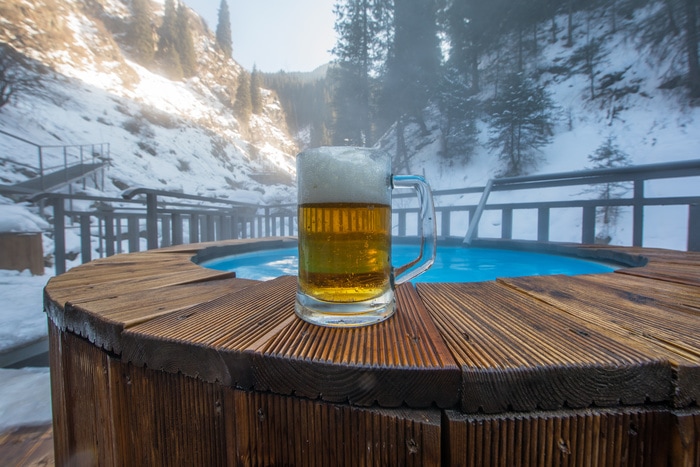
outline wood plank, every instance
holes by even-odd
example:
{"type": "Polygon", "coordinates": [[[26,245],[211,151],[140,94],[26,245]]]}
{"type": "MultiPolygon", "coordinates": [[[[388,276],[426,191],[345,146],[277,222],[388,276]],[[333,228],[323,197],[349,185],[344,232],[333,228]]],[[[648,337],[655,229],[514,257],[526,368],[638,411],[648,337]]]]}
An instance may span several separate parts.
{"type": "Polygon", "coordinates": [[[463,414],[455,411],[445,411],[444,431],[449,448],[445,454],[444,465],[458,465],[468,467],[547,465],[636,466],[659,465],[683,465],[669,463],[672,456],[670,443],[661,433],[671,431],[673,414],[664,409],[622,408],[588,410],[520,413],[511,413],[496,415],[463,414]]]}
{"type": "Polygon", "coordinates": [[[700,411],[696,408],[687,410],[674,412],[674,422],[672,426],[672,434],[671,443],[672,457],[669,465],[688,467],[696,467],[700,465],[700,411]]]}
{"type": "Polygon", "coordinates": [[[84,301],[78,300],[67,304],[64,309],[62,326],[66,329],[109,351],[120,354],[122,350],[121,333],[125,329],[161,316],[176,312],[206,302],[247,287],[258,282],[243,279],[228,278],[219,280],[173,285],[149,290],[121,293],[118,290],[105,298],[91,298],[84,301]]]}
{"type": "Polygon", "coordinates": [[[178,372],[212,382],[219,381],[225,384],[249,388],[253,386],[252,355],[259,340],[265,340],[267,335],[286,325],[295,318],[293,310],[293,299],[296,288],[296,277],[284,276],[279,278],[227,294],[217,299],[136,325],[123,332],[123,359],[140,366],[144,365],[165,371],[178,372]]]}
{"type": "Polygon", "coordinates": [[[633,404],[648,401],[667,401],[671,399],[671,365],[664,359],[646,349],[635,348],[629,341],[607,334],[604,329],[572,316],[501,283],[486,282],[453,284],[418,284],[418,290],[462,370],[462,410],[469,413],[480,411],[491,413],[514,410],[555,409],[565,407],[612,406],[620,403],[633,404]]]}
{"type": "Polygon", "coordinates": [[[254,358],[256,389],[331,401],[344,402],[362,406],[377,404],[383,407],[394,407],[404,404],[414,407],[426,407],[434,404],[440,407],[449,407],[457,404],[460,381],[459,369],[412,285],[406,284],[396,290],[397,310],[393,317],[374,326],[344,329],[319,327],[297,319],[259,348],[254,358]]]}
{"type": "Polygon", "coordinates": [[[665,307],[675,308],[682,312],[693,313],[700,313],[700,292],[697,287],[688,285],[626,274],[612,274],[600,275],[596,274],[583,276],[581,278],[615,290],[620,293],[643,297],[637,300],[662,303],[665,307]]]}
{"type": "Polygon", "coordinates": [[[229,425],[226,430],[235,434],[235,445],[229,448],[228,465],[308,465],[349,467],[358,465],[435,466],[443,465],[441,447],[441,413],[438,409],[418,410],[352,407],[271,394],[236,390],[227,392],[226,406],[235,406],[235,417],[228,418],[229,425]]]}
{"type": "Polygon", "coordinates": [[[111,416],[111,394],[106,390],[114,361],[105,353],[88,342],[69,333],[58,332],[54,325],[48,324],[54,337],[52,350],[59,348],[58,356],[52,357],[52,407],[55,431],[54,435],[55,461],[57,465],[72,465],[72,461],[79,465],[124,465],[115,458],[114,441],[115,434],[111,416]]]}
{"type": "Polygon", "coordinates": [[[137,364],[172,371],[178,371],[210,381],[219,381],[244,387],[333,401],[350,401],[357,405],[370,405],[376,402],[389,407],[408,403],[417,407],[432,405],[451,406],[458,401],[459,370],[410,285],[398,291],[399,309],[394,318],[374,326],[350,329],[333,329],[314,326],[299,320],[293,312],[297,278],[288,276],[256,285],[213,301],[135,326],[124,332],[123,357],[137,364]]]}
{"type": "Polygon", "coordinates": [[[621,269],[614,271],[617,273],[662,280],[675,283],[684,284],[697,287],[700,286],[700,269],[696,263],[683,263],[651,262],[645,266],[640,268],[621,269]]]}
{"type": "Polygon", "coordinates": [[[112,463],[99,465],[148,466],[213,466],[226,465],[227,440],[234,436],[226,431],[227,419],[234,416],[232,407],[225,407],[224,394],[225,388],[219,385],[206,383],[183,375],[136,367],[115,360],[115,371],[110,372],[109,386],[102,389],[111,396],[112,406],[110,419],[114,432],[113,438],[115,459],[112,463]]]}
{"type": "Polygon", "coordinates": [[[550,276],[506,279],[501,282],[519,290],[585,321],[622,337],[627,337],[637,342],[636,347],[654,351],[659,357],[668,360],[675,372],[672,381],[676,406],[683,406],[700,399],[700,335],[696,332],[700,327],[700,316],[692,310],[683,311],[677,307],[669,307],[651,297],[645,297],[640,289],[633,293],[605,286],[603,279],[594,279],[590,276],[550,276]]]}
{"type": "Polygon", "coordinates": [[[49,300],[55,303],[60,308],[73,301],[84,303],[91,300],[98,300],[113,296],[116,292],[121,294],[141,291],[182,284],[189,284],[203,281],[224,279],[234,277],[233,273],[216,271],[195,266],[193,269],[176,270],[171,272],[165,272],[161,271],[140,277],[131,277],[127,274],[122,275],[118,278],[114,278],[110,281],[102,281],[98,283],[91,283],[87,281],[81,285],[58,287],[47,287],[45,292],[49,300]]]}
{"type": "Polygon", "coordinates": [[[55,466],[54,458],[53,429],[51,423],[46,425],[13,427],[0,434],[0,460],[4,466],[21,466],[25,467],[44,466],[55,466]]]}

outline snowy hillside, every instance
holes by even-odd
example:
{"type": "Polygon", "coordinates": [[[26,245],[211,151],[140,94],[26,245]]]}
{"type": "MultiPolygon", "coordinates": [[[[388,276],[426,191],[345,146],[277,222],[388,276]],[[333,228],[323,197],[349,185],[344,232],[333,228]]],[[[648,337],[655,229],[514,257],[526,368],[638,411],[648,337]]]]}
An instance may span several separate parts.
{"type": "MultiPolygon", "coordinates": [[[[0,126],[2,130],[40,145],[64,145],[108,143],[112,160],[105,191],[115,195],[128,186],[140,186],[264,203],[290,200],[296,145],[287,132],[283,112],[274,94],[264,90],[264,110],[246,125],[237,119],[231,106],[241,69],[234,61],[225,59],[215,47],[212,34],[191,10],[190,20],[199,62],[197,75],[183,81],[173,81],[145,69],[130,59],[128,48],[122,42],[125,19],[131,14],[126,0],[105,0],[98,2],[37,0],[30,3],[12,0],[0,6],[0,39],[30,59],[29,64],[37,75],[40,85],[35,89],[17,94],[16,98],[0,110],[0,126]],[[288,184],[266,187],[255,180],[256,173],[278,173],[288,184]]],[[[36,149],[8,137],[0,137],[0,157],[36,166],[36,149]]],[[[0,170],[1,183],[10,184],[22,179],[22,172],[6,163],[0,170]]],[[[58,165],[63,155],[49,152],[47,165],[58,165]]]]}
{"type": "MultiPolygon", "coordinates": [[[[638,11],[624,22],[618,18],[615,32],[611,32],[610,22],[599,19],[594,12],[579,12],[574,17],[576,46],[567,48],[565,35],[567,15],[554,17],[560,39],[553,43],[549,39],[550,22],[540,28],[541,62],[527,64],[525,74],[537,76],[538,85],[544,86],[554,101],[554,134],[551,143],[540,149],[534,173],[552,173],[591,168],[588,157],[611,135],[621,150],[628,154],[634,165],[695,159],[700,159],[700,103],[691,101],[683,87],[669,88],[665,84],[669,77],[680,75],[684,72],[678,61],[683,57],[677,50],[652,50],[641,45],[638,28],[656,8],[662,7],[660,3],[638,11]],[[566,66],[577,47],[598,38],[602,41],[601,60],[596,69],[596,99],[590,99],[589,77],[566,66]],[[615,81],[606,95],[600,89],[605,76],[614,76],[615,81]],[[592,18],[592,29],[586,29],[592,18]]],[[[490,130],[484,114],[480,116],[478,140],[472,160],[466,166],[458,163],[438,163],[441,149],[441,115],[435,107],[430,107],[423,113],[429,135],[423,135],[416,123],[409,124],[405,132],[411,171],[423,171],[437,189],[482,185],[499,171],[497,156],[487,146],[490,130]]],[[[485,101],[493,97],[497,83],[488,79],[496,77],[490,68],[502,49],[497,49],[481,59],[480,67],[485,77],[477,99],[485,101]]],[[[390,151],[396,151],[396,136],[393,128],[378,143],[390,151]]],[[[516,38],[505,38],[503,42],[515,42],[516,38]]]]}

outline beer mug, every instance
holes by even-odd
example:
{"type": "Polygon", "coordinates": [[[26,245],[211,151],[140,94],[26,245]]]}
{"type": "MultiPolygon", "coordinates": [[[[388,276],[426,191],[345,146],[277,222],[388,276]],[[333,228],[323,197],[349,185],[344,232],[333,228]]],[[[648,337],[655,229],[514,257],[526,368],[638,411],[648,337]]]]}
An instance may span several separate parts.
{"type": "Polygon", "coordinates": [[[389,318],[395,311],[394,287],[415,277],[429,269],[435,259],[436,237],[434,206],[430,187],[422,177],[410,175],[391,175],[391,156],[384,151],[365,148],[335,147],[323,147],[305,151],[297,156],[299,253],[298,286],[295,311],[303,320],[322,326],[345,327],[369,325],[389,318]],[[415,188],[420,204],[420,216],[418,227],[420,255],[410,263],[394,269],[391,262],[392,221],[391,204],[391,188],[415,188]]]}

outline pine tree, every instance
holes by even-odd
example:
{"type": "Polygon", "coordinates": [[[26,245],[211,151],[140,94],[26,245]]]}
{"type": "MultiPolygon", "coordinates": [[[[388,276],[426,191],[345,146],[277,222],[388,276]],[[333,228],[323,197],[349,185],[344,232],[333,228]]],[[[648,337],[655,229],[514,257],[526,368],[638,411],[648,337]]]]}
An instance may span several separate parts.
{"type": "Polygon", "coordinates": [[[141,64],[147,66],[151,64],[154,58],[155,52],[155,43],[151,23],[151,12],[148,0],[133,0],[132,6],[133,12],[133,19],[130,28],[130,41],[137,61],[141,64]]]}
{"type": "Polygon", "coordinates": [[[390,122],[404,114],[410,117],[420,117],[429,100],[436,92],[441,62],[441,54],[437,31],[436,12],[436,2],[421,0],[394,0],[394,33],[387,64],[383,105],[390,122]]]}
{"type": "Polygon", "coordinates": [[[491,126],[491,133],[488,144],[491,149],[499,151],[499,157],[504,164],[501,176],[515,176],[524,174],[535,166],[537,162],[536,151],[550,142],[552,137],[553,115],[554,104],[548,92],[542,87],[538,87],[532,80],[528,79],[520,72],[509,76],[506,80],[503,91],[492,101],[489,122],[491,126]]]}
{"type": "Polygon", "coordinates": [[[180,61],[180,57],[177,51],[174,47],[168,47],[161,55],[161,59],[164,65],[164,70],[167,77],[172,80],[180,80],[184,78],[184,74],[182,66],[180,61]]]}
{"type": "Polygon", "coordinates": [[[442,156],[451,162],[456,161],[466,164],[471,158],[478,144],[477,114],[478,102],[467,79],[455,68],[450,68],[444,73],[438,95],[438,101],[441,111],[441,126],[443,146],[442,151],[442,156]]]}
{"type": "Polygon", "coordinates": [[[165,0],[163,21],[158,31],[159,35],[158,49],[161,54],[166,55],[169,48],[174,48],[176,33],[176,20],[177,14],[174,0],[165,0]]]}
{"type": "Polygon", "coordinates": [[[386,58],[390,24],[390,1],[382,0],[349,0],[344,4],[338,3],[335,7],[336,20],[335,27],[338,37],[333,53],[337,58],[337,66],[333,69],[332,77],[336,82],[335,94],[333,100],[337,118],[335,122],[334,137],[335,144],[348,144],[362,146],[374,141],[375,105],[375,76],[385,62],[386,58]]]}
{"type": "Polygon", "coordinates": [[[234,112],[236,116],[244,125],[248,126],[252,112],[252,105],[250,87],[251,80],[249,75],[244,69],[239,76],[238,84],[234,106],[234,112]]]}
{"type": "Polygon", "coordinates": [[[178,80],[183,78],[183,71],[179,55],[176,49],[175,42],[176,34],[176,20],[177,14],[174,0],[165,0],[163,21],[158,31],[159,36],[157,57],[167,77],[174,80],[178,80]]]}
{"type": "Polygon", "coordinates": [[[232,54],[232,46],[231,27],[229,7],[226,0],[221,0],[221,2],[218,14],[218,22],[216,30],[216,43],[224,54],[226,58],[231,58],[232,54]]]}
{"type": "Polygon", "coordinates": [[[187,8],[184,3],[180,3],[176,15],[175,30],[176,34],[175,39],[175,47],[178,53],[184,76],[191,77],[195,75],[197,71],[197,61],[191,32],[188,21],[188,13],[187,8]]]}
{"type": "MultiPolygon", "coordinates": [[[[623,151],[616,145],[614,136],[609,136],[596,150],[594,153],[588,156],[588,160],[593,164],[592,168],[597,169],[612,168],[630,165],[631,159],[629,155],[623,151]]],[[[609,243],[612,235],[611,233],[620,215],[620,207],[607,205],[598,208],[597,217],[602,226],[596,236],[597,240],[602,243],[609,243]]],[[[616,182],[602,184],[593,190],[598,195],[598,199],[605,200],[620,198],[628,192],[630,187],[623,183],[616,182]]]]}
{"type": "Polygon", "coordinates": [[[261,74],[254,65],[250,80],[251,109],[253,114],[261,114],[263,109],[263,100],[262,93],[261,89],[263,85],[263,82],[261,74]]]}
{"type": "Polygon", "coordinates": [[[589,37],[586,44],[576,49],[569,58],[569,65],[571,69],[577,72],[581,72],[587,75],[589,79],[590,100],[596,99],[595,86],[595,79],[598,74],[598,68],[603,58],[603,40],[600,38],[591,38],[589,37]]]}

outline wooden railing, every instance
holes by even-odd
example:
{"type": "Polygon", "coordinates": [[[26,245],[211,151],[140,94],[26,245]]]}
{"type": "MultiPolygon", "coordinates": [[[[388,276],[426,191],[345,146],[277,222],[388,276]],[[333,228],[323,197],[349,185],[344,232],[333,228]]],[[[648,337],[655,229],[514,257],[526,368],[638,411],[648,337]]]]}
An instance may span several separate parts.
{"type": "MultiPolygon", "coordinates": [[[[559,209],[576,210],[580,227],[579,243],[590,244],[596,241],[597,211],[606,207],[626,207],[632,210],[632,245],[645,246],[644,222],[646,209],[661,206],[679,206],[686,210],[687,250],[700,252],[700,160],[534,176],[493,179],[485,186],[435,191],[437,231],[439,237],[464,237],[466,244],[477,238],[517,238],[522,229],[519,225],[523,217],[536,219],[534,241],[560,241],[550,237],[551,226],[559,209]],[[691,194],[647,196],[659,189],[648,190],[647,185],[656,181],[691,178],[691,194]],[[629,194],[618,198],[599,199],[594,187],[612,184],[629,184],[629,194]],[[483,212],[498,217],[499,232],[478,234],[484,230],[483,212]],[[574,187],[563,200],[561,190],[567,187],[574,187]],[[547,189],[557,189],[554,195],[547,195],[547,189]],[[532,215],[516,216],[521,211],[532,215]]],[[[296,204],[259,206],[229,200],[140,188],[125,190],[121,198],[45,193],[33,196],[33,202],[43,201],[53,207],[53,230],[56,274],[66,271],[66,232],[73,231],[80,240],[81,262],[91,261],[95,252],[99,257],[179,244],[239,238],[259,238],[273,236],[294,236],[298,234],[296,204]],[[89,210],[66,208],[66,201],[89,201],[94,207],[89,210]]],[[[415,237],[418,211],[411,194],[397,192],[394,196],[394,235],[400,237],[415,237]]],[[[84,204],[71,202],[69,206],[84,204]]]]}

